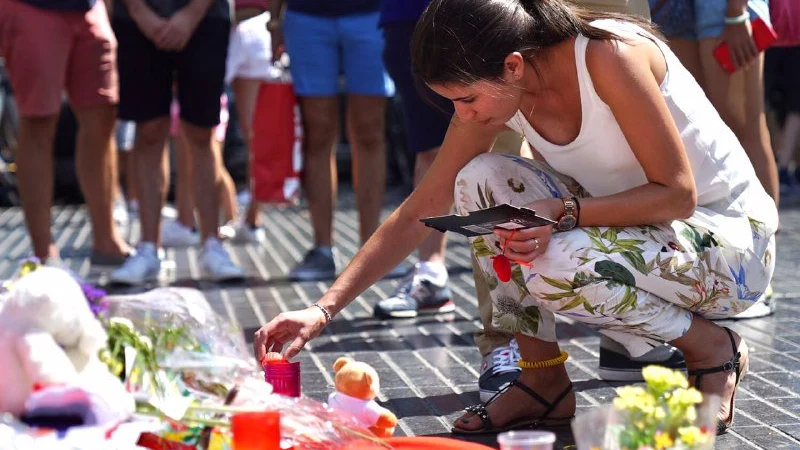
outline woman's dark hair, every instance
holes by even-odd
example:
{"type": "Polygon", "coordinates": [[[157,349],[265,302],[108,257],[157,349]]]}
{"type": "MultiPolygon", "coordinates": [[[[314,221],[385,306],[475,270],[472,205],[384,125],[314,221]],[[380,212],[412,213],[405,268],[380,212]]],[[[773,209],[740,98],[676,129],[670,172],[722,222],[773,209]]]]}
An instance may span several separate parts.
{"type": "Polygon", "coordinates": [[[609,31],[592,26],[590,22],[597,19],[609,18],[636,23],[651,32],[655,32],[648,22],[633,16],[589,11],[561,0],[434,0],[426,9],[416,26],[412,41],[412,59],[415,72],[419,80],[427,84],[458,83],[469,84],[475,81],[497,79],[502,76],[505,58],[511,53],[520,52],[528,63],[539,73],[533,58],[541,50],[580,35],[599,40],[621,40],[622,38],[609,31]]]}

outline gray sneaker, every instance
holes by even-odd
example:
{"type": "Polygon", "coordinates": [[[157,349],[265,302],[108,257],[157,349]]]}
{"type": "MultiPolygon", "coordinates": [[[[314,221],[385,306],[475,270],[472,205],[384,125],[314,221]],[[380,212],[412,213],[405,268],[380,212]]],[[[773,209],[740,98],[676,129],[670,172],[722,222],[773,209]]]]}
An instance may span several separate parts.
{"type": "Polygon", "coordinates": [[[288,277],[292,281],[314,281],[335,279],[337,270],[334,255],[332,250],[328,251],[319,247],[315,247],[308,252],[300,263],[291,270],[288,277]]]}
{"type": "Polygon", "coordinates": [[[382,319],[403,318],[412,318],[422,314],[435,314],[452,312],[456,309],[454,304],[451,300],[452,292],[448,286],[438,286],[427,279],[418,275],[416,271],[400,283],[399,287],[392,296],[377,302],[374,307],[374,316],[382,319]]]}

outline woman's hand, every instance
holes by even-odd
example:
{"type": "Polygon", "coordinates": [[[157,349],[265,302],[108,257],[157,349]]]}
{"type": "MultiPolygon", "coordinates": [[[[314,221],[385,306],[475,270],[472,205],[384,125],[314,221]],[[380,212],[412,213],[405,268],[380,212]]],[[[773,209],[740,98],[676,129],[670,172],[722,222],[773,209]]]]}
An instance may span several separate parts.
{"type": "Polygon", "coordinates": [[[308,341],[318,336],[327,324],[326,315],[318,308],[313,306],[305,309],[281,313],[260,329],[254,335],[254,351],[256,359],[261,363],[266,357],[267,351],[280,352],[286,343],[291,343],[283,355],[286,360],[290,359],[300,352],[308,341]]]}
{"type": "MultiPolygon", "coordinates": [[[[505,250],[504,255],[512,261],[529,263],[545,252],[553,232],[553,225],[544,226],[515,230],[509,230],[495,227],[494,233],[501,239],[501,244],[505,250]]],[[[563,203],[560,198],[541,200],[533,203],[527,207],[536,211],[537,215],[557,220],[563,212],[563,203]]]]}
{"type": "Polygon", "coordinates": [[[746,21],[738,24],[725,24],[721,39],[728,44],[732,62],[736,70],[749,66],[758,57],[758,51],[752,36],[752,31],[750,21],[746,21]]]}

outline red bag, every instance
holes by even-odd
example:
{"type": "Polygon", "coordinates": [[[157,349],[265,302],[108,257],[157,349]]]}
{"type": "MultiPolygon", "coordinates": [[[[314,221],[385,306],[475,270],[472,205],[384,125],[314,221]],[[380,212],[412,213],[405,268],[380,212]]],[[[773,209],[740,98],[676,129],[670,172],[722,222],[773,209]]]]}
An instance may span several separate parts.
{"type": "Polygon", "coordinates": [[[298,203],[301,191],[301,184],[303,133],[302,122],[299,106],[290,81],[275,80],[262,83],[254,112],[250,171],[252,192],[255,200],[262,203],[298,203]]]}

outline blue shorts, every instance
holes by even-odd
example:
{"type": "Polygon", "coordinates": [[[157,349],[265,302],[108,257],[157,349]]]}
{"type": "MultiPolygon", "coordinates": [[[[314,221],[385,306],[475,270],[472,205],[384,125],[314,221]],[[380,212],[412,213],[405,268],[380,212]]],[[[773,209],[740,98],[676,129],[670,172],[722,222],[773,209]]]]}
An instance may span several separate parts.
{"type": "MultiPolygon", "coordinates": [[[[716,38],[722,35],[728,0],[649,0],[653,22],[657,24],[667,38],[682,38],[692,40],[698,40],[710,38],[716,38]]],[[[748,9],[752,19],[758,16],[769,22],[769,13],[767,0],[748,0],[748,9]]]]}
{"type": "Polygon", "coordinates": [[[422,83],[418,83],[412,73],[412,66],[410,50],[411,39],[416,22],[395,22],[384,25],[384,33],[386,45],[384,52],[384,61],[389,72],[396,85],[402,104],[403,114],[409,150],[414,153],[426,152],[441,145],[449,125],[454,110],[453,103],[435,93],[422,83]]]}
{"type": "Polygon", "coordinates": [[[291,60],[291,70],[295,91],[299,96],[334,96],[340,93],[339,77],[343,74],[345,79],[345,89],[346,93],[389,97],[394,95],[394,84],[383,65],[382,54],[384,45],[383,36],[378,28],[379,12],[336,17],[314,16],[287,10],[284,22],[284,33],[286,48],[291,60]]]}

